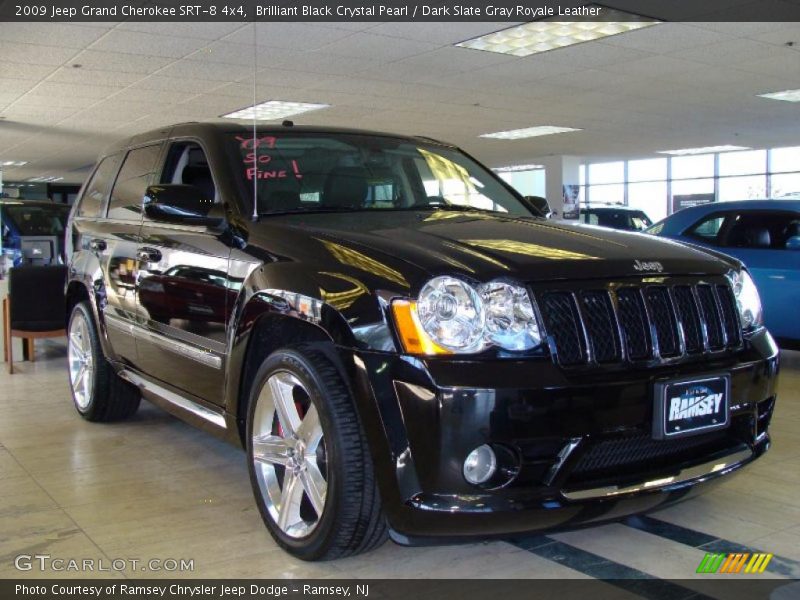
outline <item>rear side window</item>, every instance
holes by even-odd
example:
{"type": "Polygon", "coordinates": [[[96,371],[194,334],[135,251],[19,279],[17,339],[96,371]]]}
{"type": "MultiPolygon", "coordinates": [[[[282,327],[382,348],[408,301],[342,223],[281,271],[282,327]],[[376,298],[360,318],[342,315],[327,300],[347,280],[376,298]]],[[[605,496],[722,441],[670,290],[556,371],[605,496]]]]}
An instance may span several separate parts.
{"type": "Polygon", "coordinates": [[[105,158],[101,161],[88,183],[77,210],[77,216],[96,217],[102,214],[104,204],[108,190],[112,181],[118,165],[119,155],[113,155],[105,158]]]}
{"type": "Polygon", "coordinates": [[[140,220],[144,193],[151,179],[160,151],[161,145],[154,145],[131,150],[127,155],[114,185],[110,201],[108,213],[109,218],[128,220],[140,220]]]}

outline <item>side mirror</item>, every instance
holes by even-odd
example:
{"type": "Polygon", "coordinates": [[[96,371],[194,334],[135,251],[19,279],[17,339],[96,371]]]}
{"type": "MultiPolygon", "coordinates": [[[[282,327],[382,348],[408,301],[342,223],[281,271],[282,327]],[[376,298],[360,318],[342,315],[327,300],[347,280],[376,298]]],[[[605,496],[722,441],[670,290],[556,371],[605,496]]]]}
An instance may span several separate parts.
{"type": "Polygon", "coordinates": [[[144,198],[144,212],[151,219],[158,221],[211,226],[219,223],[220,218],[212,218],[208,216],[214,204],[214,198],[207,198],[200,189],[192,185],[180,184],[160,184],[149,186],[146,190],[144,198]]]}
{"type": "Polygon", "coordinates": [[[522,198],[524,206],[535,216],[539,216],[545,218],[551,218],[552,212],[548,202],[545,198],[537,196],[525,196],[522,198]]]}
{"type": "Polygon", "coordinates": [[[787,239],[785,243],[785,249],[790,250],[800,250],[800,236],[792,236],[787,239]]]}

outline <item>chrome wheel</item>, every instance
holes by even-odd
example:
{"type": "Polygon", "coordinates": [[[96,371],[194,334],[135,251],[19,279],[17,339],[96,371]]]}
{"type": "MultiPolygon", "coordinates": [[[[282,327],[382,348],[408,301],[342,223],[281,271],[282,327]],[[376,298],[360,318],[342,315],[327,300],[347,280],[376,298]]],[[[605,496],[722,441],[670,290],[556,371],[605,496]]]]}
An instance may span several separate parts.
{"type": "Polygon", "coordinates": [[[84,410],[89,406],[92,396],[94,368],[89,327],[84,314],[80,311],[76,311],[71,320],[69,328],[68,345],[68,359],[71,385],[75,401],[79,409],[84,410]]]}
{"type": "Polygon", "coordinates": [[[327,496],[327,458],[322,427],[319,414],[302,382],[289,371],[276,371],[267,378],[257,398],[252,427],[252,459],[257,481],[268,512],[281,531],[293,538],[302,538],[312,533],[321,520],[327,496]]]}

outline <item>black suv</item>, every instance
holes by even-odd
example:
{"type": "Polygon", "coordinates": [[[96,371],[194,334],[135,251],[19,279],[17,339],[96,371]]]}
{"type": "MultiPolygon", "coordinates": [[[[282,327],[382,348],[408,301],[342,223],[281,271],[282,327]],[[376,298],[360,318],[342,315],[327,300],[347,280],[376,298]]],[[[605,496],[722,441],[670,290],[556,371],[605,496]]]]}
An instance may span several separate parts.
{"type": "Polygon", "coordinates": [[[374,548],[388,535],[401,544],[504,535],[613,519],[684,498],[759,457],[769,447],[768,425],[774,408],[778,350],[762,323],[759,297],[746,270],[733,259],[669,241],[559,223],[532,216],[521,198],[497,177],[457,148],[428,139],[330,128],[228,124],[186,124],[141,135],[107,151],[84,187],[69,222],[69,372],[75,407],[89,421],[106,421],[132,416],[142,396],[185,420],[246,447],[255,499],[269,531],[283,548],[304,560],[330,559],[374,548]]]}

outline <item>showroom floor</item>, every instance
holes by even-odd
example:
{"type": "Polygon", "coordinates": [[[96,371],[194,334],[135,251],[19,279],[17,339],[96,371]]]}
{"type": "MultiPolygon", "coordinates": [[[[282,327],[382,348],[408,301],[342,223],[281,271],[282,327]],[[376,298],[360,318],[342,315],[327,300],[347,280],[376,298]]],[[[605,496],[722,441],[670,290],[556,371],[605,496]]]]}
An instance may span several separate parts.
{"type": "MultiPolygon", "coordinates": [[[[82,422],[73,409],[67,387],[63,342],[39,343],[36,363],[20,363],[16,375],[0,374],[0,577],[26,576],[13,568],[14,558],[21,554],[50,554],[53,558],[102,559],[108,565],[112,559],[194,559],[194,571],[182,575],[194,577],[416,577],[573,578],[602,577],[674,579],[692,577],[705,552],[761,551],[775,553],[766,575],[799,578],[800,570],[800,353],[785,353],[777,412],[772,424],[774,447],[762,461],[708,494],[641,519],[579,531],[527,538],[513,543],[499,542],[442,547],[406,548],[389,543],[369,555],[329,563],[309,564],[293,559],[278,549],[263,527],[251,496],[243,453],[144,403],[134,421],[110,425],[82,422]]],[[[123,575],[174,576],[178,573],[128,571],[123,575]]],[[[85,576],[81,573],[42,573],[31,570],[30,576],[85,576]]],[[[671,597],[683,597],[680,587],[703,584],[662,582],[678,588],[671,597]]]]}

